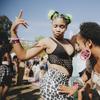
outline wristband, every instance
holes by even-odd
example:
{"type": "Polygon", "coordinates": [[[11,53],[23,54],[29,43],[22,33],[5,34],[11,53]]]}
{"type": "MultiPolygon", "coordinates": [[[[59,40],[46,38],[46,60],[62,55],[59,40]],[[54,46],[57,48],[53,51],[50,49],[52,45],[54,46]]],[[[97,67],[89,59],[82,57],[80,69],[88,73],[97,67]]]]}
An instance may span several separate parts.
{"type": "Polygon", "coordinates": [[[13,44],[20,43],[20,42],[19,38],[11,38],[11,43],[13,44]]]}

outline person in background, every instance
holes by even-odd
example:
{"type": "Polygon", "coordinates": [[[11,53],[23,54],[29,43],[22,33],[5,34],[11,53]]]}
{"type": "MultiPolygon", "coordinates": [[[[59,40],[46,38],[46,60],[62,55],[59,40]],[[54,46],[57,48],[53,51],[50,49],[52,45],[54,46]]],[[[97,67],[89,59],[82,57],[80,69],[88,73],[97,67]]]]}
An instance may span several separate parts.
{"type": "Polygon", "coordinates": [[[48,55],[46,55],[42,57],[40,63],[40,68],[39,79],[41,80],[44,76],[45,72],[46,73],[48,69],[47,60],[48,62],[48,55]]]}
{"type": "MultiPolygon", "coordinates": [[[[80,27],[80,31],[77,37],[77,43],[78,43],[82,53],[81,54],[81,58],[83,58],[87,60],[87,67],[90,72],[91,70],[91,79],[88,84],[91,86],[92,90],[92,97],[88,97],[94,99],[95,97],[95,100],[99,100],[100,98],[100,25],[98,23],[94,22],[85,22],[83,23],[82,23],[80,27]],[[91,67],[88,67],[89,66],[91,67]]],[[[84,99],[85,100],[85,96],[84,93],[85,89],[83,89],[83,91],[82,100],[84,99]]]]}
{"type": "Polygon", "coordinates": [[[39,80],[40,67],[39,62],[40,64],[39,59],[35,59],[33,63],[32,70],[34,74],[34,77],[33,82],[38,82],[39,80]]]}
{"type": "Polygon", "coordinates": [[[73,87],[68,91],[68,87],[64,86],[64,85],[59,88],[61,93],[69,93],[67,92],[71,93],[73,95],[75,91],[79,90],[78,91],[78,100],[100,100],[100,25],[95,22],[85,22],[80,25],[80,30],[77,36],[77,44],[79,45],[81,52],[80,58],[84,60],[86,60],[86,64],[87,64],[85,72],[82,73],[86,73],[87,71],[87,75],[89,79],[90,80],[86,81],[86,85],[83,88],[79,89],[79,85],[74,86],[74,89],[73,87]]]}
{"type": "Polygon", "coordinates": [[[12,59],[13,66],[13,70],[14,76],[13,77],[14,85],[17,85],[17,81],[18,73],[19,64],[19,60],[15,54],[12,59]]]}
{"type": "Polygon", "coordinates": [[[73,43],[75,50],[75,54],[72,61],[73,67],[73,71],[72,76],[69,81],[69,85],[70,87],[77,78],[80,79],[77,77],[79,77],[83,76],[79,74],[81,73],[85,70],[86,66],[86,60],[80,59],[80,49],[78,45],[76,40],[77,38],[77,34],[75,35],[73,35],[71,39],[72,44],[73,43]]]}
{"type": "Polygon", "coordinates": [[[37,55],[42,51],[45,50],[45,51],[48,55],[48,70],[44,76],[45,77],[41,80],[40,89],[41,95],[44,100],[66,100],[71,98],[72,100],[72,97],[67,97],[67,94],[59,94],[57,91],[58,85],[61,84],[65,84],[67,87],[70,76],[71,77],[73,69],[72,64],[72,59],[74,52],[74,48],[70,41],[68,39],[64,38],[65,31],[67,30],[68,26],[71,22],[72,18],[72,16],[68,14],[64,14],[60,13],[57,11],[51,10],[48,14],[48,16],[51,21],[51,26],[52,24],[51,30],[52,28],[52,33],[53,33],[51,37],[46,38],[42,39],[38,42],[30,49],[29,49],[26,51],[22,46],[20,42],[20,40],[17,34],[17,30],[19,26],[19,25],[23,25],[23,26],[27,27],[27,23],[26,22],[22,17],[23,12],[21,11],[19,15],[13,23],[11,29],[12,42],[14,50],[16,53],[19,59],[26,60],[36,56],[37,55]]]}
{"type": "Polygon", "coordinates": [[[17,85],[22,85],[23,83],[23,79],[25,67],[25,62],[20,60],[19,61],[18,73],[17,80],[17,85]]]}
{"type": "Polygon", "coordinates": [[[29,61],[26,61],[25,64],[26,65],[25,68],[23,79],[23,80],[28,82],[29,78],[30,68],[31,70],[31,65],[29,61]]]}
{"type": "Polygon", "coordinates": [[[11,75],[12,71],[11,68],[12,70],[12,63],[10,53],[12,49],[12,46],[9,39],[10,35],[10,28],[12,24],[12,23],[7,16],[0,16],[0,100],[6,100],[7,93],[10,85],[11,85],[12,79],[12,73],[11,75]]]}

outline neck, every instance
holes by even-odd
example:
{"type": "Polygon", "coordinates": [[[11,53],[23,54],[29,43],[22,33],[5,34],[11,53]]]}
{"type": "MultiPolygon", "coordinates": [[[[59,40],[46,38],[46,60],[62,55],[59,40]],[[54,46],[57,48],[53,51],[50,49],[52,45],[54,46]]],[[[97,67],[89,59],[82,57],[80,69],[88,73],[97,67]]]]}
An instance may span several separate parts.
{"type": "Polygon", "coordinates": [[[53,37],[60,42],[63,42],[64,41],[64,37],[63,36],[59,37],[53,37]]]}

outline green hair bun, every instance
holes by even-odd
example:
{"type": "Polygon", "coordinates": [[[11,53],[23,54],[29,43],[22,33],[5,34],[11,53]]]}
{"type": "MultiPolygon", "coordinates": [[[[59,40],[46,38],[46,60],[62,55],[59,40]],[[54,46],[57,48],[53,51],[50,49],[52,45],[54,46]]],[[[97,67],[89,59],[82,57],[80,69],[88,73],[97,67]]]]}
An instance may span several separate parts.
{"type": "Polygon", "coordinates": [[[48,14],[48,18],[51,19],[51,17],[54,13],[55,11],[54,10],[50,10],[48,14]]]}
{"type": "Polygon", "coordinates": [[[68,21],[69,19],[69,23],[73,22],[72,21],[72,15],[70,14],[66,14],[65,17],[68,21]]]}
{"type": "Polygon", "coordinates": [[[59,15],[60,14],[56,11],[52,10],[50,10],[48,14],[48,18],[52,20],[53,18],[59,15]]]}

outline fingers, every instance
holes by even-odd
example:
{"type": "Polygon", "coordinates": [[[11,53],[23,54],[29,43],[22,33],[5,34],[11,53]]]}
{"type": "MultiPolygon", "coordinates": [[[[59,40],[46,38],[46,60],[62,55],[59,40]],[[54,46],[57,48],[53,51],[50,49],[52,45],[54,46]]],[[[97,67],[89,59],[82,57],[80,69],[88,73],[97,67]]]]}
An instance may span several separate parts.
{"type": "Polygon", "coordinates": [[[17,18],[15,19],[20,19],[20,24],[21,24],[26,28],[29,26],[25,20],[23,19],[21,19],[21,18],[23,14],[23,10],[21,9],[17,18]]]}
{"type": "Polygon", "coordinates": [[[22,25],[26,28],[28,28],[28,25],[26,21],[22,18],[21,18],[23,14],[23,11],[21,10],[18,16],[17,18],[16,16],[16,18],[12,25],[11,29],[12,33],[13,31],[17,31],[17,30],[20,24],[21,25],[22,25]]]}
{"type": "Polygon", "coordinates": [[[70,87],[63,85],[59,85],[58,89],[69,91],[70,87]]]}
{"type": "Polygon", "coordinates": [[[26,28],[28,28],[29,25],[26,23],[22,23],[22,25],[26,28]]]}
{"type": "Polygon", "coordinates": [[[68,86],[62,85],[60,84],[58,88],[66,88],[68,86]]]}
{"type": "Polygon", "coordinates": [[[66,94],[66,91],[60,91],[59,89],[58,93],[61,94],[66,94]]]}
{"type": "Polygon", "coordinates": [[[58,89],[59,91],[63,91],[64,90],[62,85],[59,85],[58,89]]]}
{"type": "Polygon", "coordinates": [[[20,11],[17,18],[21,18],[23,14],[23,10],[20,10],[20,11]]]}
{"type": "Polygon", "coordinates": [[[26,21],[19,21],[19,24],[22,24],[25,28],[29,28],[27,27],[29,26],[26,21]]]}
{"type": "Polygon", "coordinates": [[[68,93],[69,91],[68,89],[67,91],[67,86],[63,85],[59,85],[58,90],[59,93],[68,93]]]}
{"type": "Polygon", "coordinates": [[[69,97],[73,95],[75,93],[69,93],[68,96],[69,97]]]}
{"type": "Polygon", "coordinates": [[[21,24],[26,28],[28,28],[29,25],[27,23],[24,19],[20,18],[17,17],[15,21],[15,26],[17,26],[21,24]]]}

